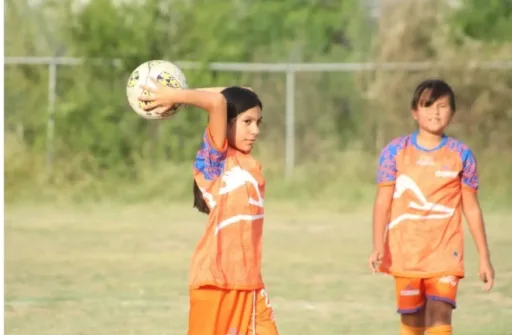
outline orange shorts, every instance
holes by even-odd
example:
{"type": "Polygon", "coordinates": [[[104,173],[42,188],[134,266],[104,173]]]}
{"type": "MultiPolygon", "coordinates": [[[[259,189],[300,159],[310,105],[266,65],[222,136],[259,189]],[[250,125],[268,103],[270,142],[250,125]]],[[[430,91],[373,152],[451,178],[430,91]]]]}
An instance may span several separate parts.
{"type": "Polygon", "coordinates": [[[252,291],[238,290],[228,290],[212,287],[201,288],[190,290],[190,300],[189,323],[188,335],[278,335],[276,324],[274,320],[274,314],[265,289],[252,291]]]}
{"type": "Polygon", "coordinates": [[[441,301],[448,303],[455,309],[456,307],[456,297],[459,278],[454,276],[441,276],[443,277],[425,278],[411,278],[395,277],[396,294],[398,313],[403,314],[411,314],[417,312],[422,309],[425,303],[426,299],[441,301]]]}

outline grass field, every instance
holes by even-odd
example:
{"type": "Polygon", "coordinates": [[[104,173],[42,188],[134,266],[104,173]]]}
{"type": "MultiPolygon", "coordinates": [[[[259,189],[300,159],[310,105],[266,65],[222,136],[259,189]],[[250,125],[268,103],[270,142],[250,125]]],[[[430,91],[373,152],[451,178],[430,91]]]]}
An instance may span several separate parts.
{"type": "MultiPolygon", "coordinates": [[[[49,206],[7,205],[5,215],[5,334],[16,335],[186,334],[188,308],[187,285],[189,259],[203,228],[204,218],[187,205],[132,205],[49,206]]],[[[370,212],[338,213],[317,210],[304,213],[293,207],[276,207],[267,208],[265,232],[263,273],[276,314],[280,334],[397,334],[398,317],[395,313],[393,285],[388,277],[370,275],[365,260],[370,250],[370,212]]],[[[467,238],[467,277],[461,284],[454,324],[455,334],[503,335],[512,333],[512,226],[508,215],[487,213],[488,230],[497,276],[496,286],[492,292],[484,293],[476,275],[477,267],[472,241],[467,238]]]]}

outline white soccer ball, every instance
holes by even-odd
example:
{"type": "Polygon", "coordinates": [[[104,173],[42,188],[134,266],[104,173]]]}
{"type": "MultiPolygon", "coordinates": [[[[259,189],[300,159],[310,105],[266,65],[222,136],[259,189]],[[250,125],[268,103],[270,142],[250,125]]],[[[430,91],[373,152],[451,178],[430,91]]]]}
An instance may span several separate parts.
{"type": "Polygon", "coordinates": [[[127,98],[132,109],[141,116],[146,119],[164,119],[172,116],[178,112],[183,106],[182,104],[173,106],[173,108],[163,115],[156,114],[155,111],[145,111],[143,108],[146,103],[145,101],[140,101],[139,98],[142,95],[147,95],[151,93],[141,88],[142,84],[152,87],[154,87],[153,83],[150,79],[151,77],[155,79],[160,83],[167,86],[175,88],[188,88],[186,78],[182,71],[174,64],[170,62],[162,60],[152,60],[139,65],[131,74],[127,82],[126,89],[127,98]]]}

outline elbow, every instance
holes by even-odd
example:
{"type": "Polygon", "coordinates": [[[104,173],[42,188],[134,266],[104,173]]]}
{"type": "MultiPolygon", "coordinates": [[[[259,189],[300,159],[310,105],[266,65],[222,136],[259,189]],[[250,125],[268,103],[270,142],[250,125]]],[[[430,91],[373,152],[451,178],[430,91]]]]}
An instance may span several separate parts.
{"type": "Polygon", "coordinates": [[[216,93],[210,100],[210,104],[209,108],[208,108],[210,112],[226,112],[227,108],[227,102],[225,98],[221,93],[216,93]]]}
{"type": "Polygon", "coordinates": [[[218,93],[214,99],[212,99],[212,104],[213,102],[214,107],[226,107],[227,105],[227,101],[223,94],[219,93],[219,95],[218,93]]]}

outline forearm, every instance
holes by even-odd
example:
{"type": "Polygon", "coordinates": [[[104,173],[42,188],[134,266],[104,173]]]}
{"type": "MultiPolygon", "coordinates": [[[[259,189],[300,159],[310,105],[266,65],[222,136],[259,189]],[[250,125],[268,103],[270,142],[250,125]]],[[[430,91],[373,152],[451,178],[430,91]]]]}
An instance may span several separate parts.
{"type": "Polygon", "coordinates": [[[225,107],[227,103],[223,95],[218,92],[211,91],[207,91],[188,89],[184,89],[182,90],[177,90],[173,92],[175,100],[179,103],[187,105],[191,105],[211,112],[216,111],[226,111],[225,107]]]}
{"type": "Polygon", "coordinates": [[[394,191],[394,187],[388,186],[383,187],[378,187],[377,194],[374,202],[373,217],[373,246],[374,250],[382,250],[384,246],[386,228],[389,222],[391,211],[392,200],[394,191]]]}
{"type": "Polygon", "coordinates": [[[375,201],[373,213],[373,250],[383,250],[384,245],[386,228],[389,222],[390,214],[390,210],[391,204],[390,200],[385,197],[377,197],[375,201]]]}
{"type": "Polygon", "coordinates": [[[373,216],[373,250],[382,250],[384,245],[386,228],[389,220],[389,211],[381,208],[375,208],[373,216]]]}
{"type": "Polygon", "coordinates": [[[473,239],[480,257],[488,259],[490,255],[487,239],[483,217],[481,212],[478,208],[465,213],[468,222],[468,226],[473,239]]]}

